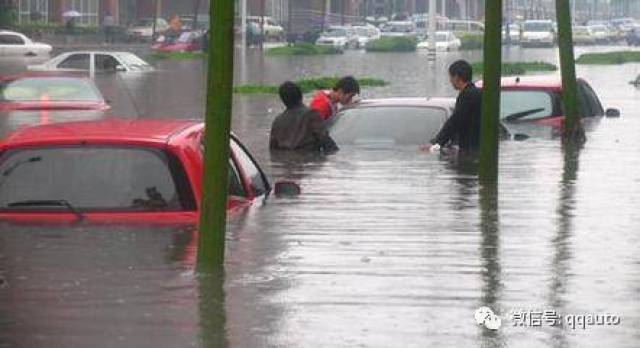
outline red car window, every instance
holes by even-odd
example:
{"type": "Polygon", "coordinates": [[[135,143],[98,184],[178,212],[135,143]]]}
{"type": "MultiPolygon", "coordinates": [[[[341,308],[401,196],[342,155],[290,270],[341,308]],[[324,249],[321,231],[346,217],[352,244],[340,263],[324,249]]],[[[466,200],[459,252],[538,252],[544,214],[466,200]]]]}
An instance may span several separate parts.
{"type": "Polygon", "coordinates": [[[0,159],[0,210],[10,211],[15,210],[49,211],[53,208],[48,202],[64,202],[75,209],[90,212],[115,211],[195,211],[195,204],[190,185],[180,164],[163,151],[153,149],[128,147],[92,146],[66,146],[62,147],[33,148],[7,151],[0,159]]]}
{"type": "MultiPolygon", "coordinates": [[[[247,198],[247,194],[245,189],[241,178],[240,173],[233,160],[230,157],[229,161],[228,176],[228,186],[229,190],[228,193],[230,196],[247,198]]],[[[204,144],[202,141],[203,138],[201,134],[198,141],[199,145],[198,147],[201,158],[203,158],[204,154],[204,144]]]]}
{"type": "Polygon", "coordinates": [[[250,181],[251,188],[256,196],[261,196],[266,194],[269,190],[268,184],[264,175],[252,157],[248,153],[243,146],[242,146],[234,139],[231,140],[231,148],[236,157],[238,164],[245,175],[250,181]]]}
{"type": "Polygon", "coordinates": [[[549,92],[540,90],[505,90],[501,92],[501,119],[508,121],[521,121],[532,120],[552,116],[554,112],[554,101],[552,96],[549,92]]]}

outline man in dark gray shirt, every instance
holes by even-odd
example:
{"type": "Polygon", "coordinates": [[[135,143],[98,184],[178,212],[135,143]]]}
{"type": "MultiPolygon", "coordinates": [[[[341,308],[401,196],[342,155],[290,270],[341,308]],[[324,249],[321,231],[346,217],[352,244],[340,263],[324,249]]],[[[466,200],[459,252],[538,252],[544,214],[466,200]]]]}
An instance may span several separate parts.
{"type": "Polygon", "coordinates": [[[328,133],[325,123],[317,113],[303,104],[303,96],[300,87],[294,83],[289,81],[282,84],[279,88],[279,94],[281,99],[286,106],[286,110],[275,119],[272,125],[270,140],[270,148],[273,150],[293,150],[333,152],[339,149],[328,133]]]}

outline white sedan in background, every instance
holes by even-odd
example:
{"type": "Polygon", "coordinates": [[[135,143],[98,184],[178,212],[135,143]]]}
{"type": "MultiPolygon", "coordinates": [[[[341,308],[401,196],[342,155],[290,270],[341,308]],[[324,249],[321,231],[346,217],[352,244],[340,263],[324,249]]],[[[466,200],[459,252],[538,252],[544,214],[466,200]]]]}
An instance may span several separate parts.
{"type": "Polygon", "coordinates": [[[6,30],[0,30],[0,57],[19,56],[49,56],[53,46],[43,43],[34,42],[26,36],[20,33],[6,30]]]}
{"type": "MultiPolygon", "coordinates": [[[[439,31],[435,33],[436,51],[446,52],[451,51],[459,50],[462,44],[460,39],[456,37],[455,33],[448,31],[439,31]]],[[[417,46],[420,49],[431,49],[431,44],[428,36],[425,41],[420,42],[417,46]]]]}
{"type": "Polygon", "coordinates": [[[92,65],[95,72],[140,72],[153,70],[152,66],[133,53],[127,52],[97,51],[73,51],[61,54],[42,64],[29,66],[28,69],[32,71],[60,71],[64,72],[83,71],[90,71],[92,65]]]}
{"type": "MultiPolygon", "coordinates": [[[[153,18],[143,18],[135,25],[131,27],[126,30],[127,39],[132,42],[148,42],[153,40],[153,33],[154,27],[153,22],[154,22],[153,18]]],[[[169,24],[165,19],[161,18],[157,18],[156,21],[155,30],[156,34],[160,34],[169,29],[169,24]]]]}
{"type": "Polygon", "coordinates": [[[381,35],[381,31],[373,25],[366,25],[362,26],[353,26],[356,32],[358,39],[358,47],[363,48],[371,41],[375,40],[380,39],[381,35]]]}
{"type": "Polygon", "coordinates": [[[354,28],[349,26],[333,26],[328,28],[325,32],[321,33],[319,38],[317,39],[316,44],[318,46],[330,46],[341,49],[354,48],[358,46],[358,37],[354,28]]]}

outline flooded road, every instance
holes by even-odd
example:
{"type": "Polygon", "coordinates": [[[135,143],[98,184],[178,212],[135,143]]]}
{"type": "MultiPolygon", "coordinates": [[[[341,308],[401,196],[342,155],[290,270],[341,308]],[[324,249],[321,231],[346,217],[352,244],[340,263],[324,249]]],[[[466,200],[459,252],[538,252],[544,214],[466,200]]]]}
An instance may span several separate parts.
{"type": "MultiPolygon", "coordinates": [[[[473,165],[402,147],[380,150],[346,147],[334,156],[310,158],[269,156],[267,130],[281,106],[275,96],[235,96],[233,130],[247,144],[272,179],[292,179],[301,184],[304,194],[297,198],[271,199],[230,222],[225,281],[215,275],[198,277],[193,272],[196,239],[191,227],[151,229],[124,227],[34,227],[0,226],[0,347],[186,347],[190,346],[275,347],[635,347],[640,339],[640,216],[636,213],[640,200],[640,173],[634,172],[639,162],[640,91],[627,83],[640,73],[640,65],[578,67],[578,74],[590,82],[606,107],[619,107],[623,118],[603,120],[589,135],[583,151],[566,157],[558,141],[534,139],[501,143],[499,186],[480,188],[473,165]],[[518,326],[513,314],[522,311],[553,311],[564,319],[566,315],[611,314],[620,318],[618,325],[552,326],[547,324],[518,326]],[[480,306],[488,306],[502,318],[502,327],[494,332],[477,325],[473,315],[480,306]]],[[[424,54],[368,54],[354,51],[338,57],[262,58],[256,51],[238,56],[236,82],[276,83],[301,76],[352,74],[385,78],[390,86],[366,89],[363,97],[454,95],[444,71],[449,62],[460,57],[479,61],[480,52],[450,53],[430,66],[424,54]]],[[[156,73],[97,80],[113,107],[112,114],[129,117],[202,117],[205,65],[198,61],[162,61],[156,73]]],[[[556,52],[548,49],[506,50],[505,60],[543,60],[557,63],[556,52]]]]}

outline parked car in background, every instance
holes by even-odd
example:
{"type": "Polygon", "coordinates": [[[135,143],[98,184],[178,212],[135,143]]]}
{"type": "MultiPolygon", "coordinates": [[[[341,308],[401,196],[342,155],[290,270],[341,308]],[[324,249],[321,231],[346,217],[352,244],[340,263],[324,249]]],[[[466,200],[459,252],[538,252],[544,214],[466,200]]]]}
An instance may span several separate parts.
{"type": "Polygon", "coordinates": [[[358,47],[358,36],[355,28],[348,26],[330,26],[326,31],[322,32],[316,41],[316,45],[321,46],[331,46],[337,48],[343,49],[350,48],[354,48],[358,47]]]}
{"type": "Polygon", "coordinates": [[[180,17],[182,24],[182,29],[187,31],[202,30],[208,30],[210,26],[210,16],[207,14],[198,14],[198,20],[196,24],[197,27],[194,27],[195,17],[194,15],[185,15],[180,17]]]}
{"type": "MultiPolygon", "coordinates": [[[[25,128],[10,135],[0,143],[0,170],[3,174],[0,195],[0,220],[18,223],[68,223],[77,222],[126,224],[130,223],[151,224],[197,224],[202,200],[203,142],[204,125],[201,121],[145,119],[134,120],[106,119],[97,121],[78,122],[25,128]]],[[[257,163],[236,137],[232,135],[230,141],[230,156],[228,164],[229,196],[226,210],[228,214],[236,214],[269,195],[272,190],[271,185],[257,163]]],[[[275,187],[293,186],[299,190],[296,184],[282,183],[275,187]]]]}
{"type": "Polygon", "coordinates": [[[381,29],[381,36],[386,37],[410,37],[417,38],[416,24],[412,21],[408,20],[406,21],[391,21],[384,24],[381,29]]]}
{"type": "MultiPolygon", "coordinates": [[[[501,121],[503,125],[511,134],[525,134],[532,129],[543,130],[549,130],[554,134],[560,134],[564,121],[564,113],[562,105],[562,81],[558,75],[546,76],[516,77],[503,78],[501,82],[501,121]],[[545,126],[540,128],[530,127],[528,125],[545,126]]],[[[578,79],[578,108],[583,120],[587,123],[605,116],[616,117],[621,113],[616,109],[609,109],[605,111],[597,95],[585,79],[578,79]]],[[[482,81],[478,81],[477,86],[482,89],[482,81]]]]}
{"type": "Polygon", "coordinates": [[[5,30],[0,30],[0,57],[23,56],[49,56],[53,46],[43,43],[34,42],[26,36],[17,32],[5,30]]]}
{"type": "Polygon", "coordinates": [[[247,19],[248,24],[253,26],[254,30],[259,33],[263,29],[266,39],[284,40],[285,36],[285,31],[283,27],[274,21],[271,17],[267,16],[264,17],[260,16],[248,16],[247,19]]]}
{"type": "Polygon", "coordinates": [[[178,38],[170,38],[161,34],[152,46],[152,50],[159,52],[187,52],[200,51],[202,48],[202,32],[198,31],[183,31],[178,38]]]}
{"type": "Polygon", "coordinates": [[[577,26],[572,29],[573,35],[573,41],[575,45],[592,45],[597,43],[596,37],[593,34],[589,26],[577,26]]]}
{"type": "Polygon", "coordinates": [[[592,25],[588,27],[593,36],[598,44],[605,44],[612,43],[617,41],[617,35],[609,26],[602,24],[592,25]]]}
{"type": "Polygon", "coordinates": [[[554,47],[556,40],[555,24],[550,20],[530,20],[524,22],[522,30],[521,43],[522,47],[554,47]]]}
{"type": "Polygon", "coordinates": [[[91,120],[101,118],[110,108],[98,89],[92,81],[86,78],[74,76],[68,76],[56,74],[32,74],[0,77],[0,121],[2,125],[2,131],[6,132],[23,126],[39,124],[83,120],[91,120]]]}
{"type": "Polygon", "coordinates": [[[379,29],[372,25],[366,25],[362,26],[352,26],[355,30],[357,37],[358,42],[356,47],[362,48],[366,46],[368,42],[379,39],[381,37],[381,33],[379,29]]]}
{"type": "Polygon", "coordinates": [[[340,111],[329,127],[330,134],[339,146],[383,147],[394,146],[415,146],[426,143],[436,136],[442,126],[450,116],[455,105],[455,99],[451,98],[391,98],[387,99],[373,99],[360,101],[340,111]]]}
{"type": "MultiPolygon", "coordinates": [[[[443,51],[445,52],[459,50],[461,46],[461,40],[457,38],[453,32],[443,31],[439,31],[435,33],[435,37],[436,51],[443,51]]],[[[417,48],[424,49],[431,49],[431,41],[428,35],[425,40],[417,44],[417,48]]]]}
{"type": "MultiPolygon", "coordinates": [[[[512,45],[516,45],[520,44],[521,38],[521,27],[517,24],[510,24],[508,27],[508,38],[512,45]]],[[[507,25],[504,25],[502,29],[502,35],[503,43],[507,43],[507,25]]]]}
{"type": "Polygon", "coordinates": [[[636,23],[628,33],[626,37],[627,44],[631,46],[640,46],[640,25],[636,23]]]}
{"type": "MultiPolygon", "coordinates": [[[[149,42],[153,40],[153,25],[154,21],[153,18],[142,18],[132,27],[131,27],[126,30],[126,34],[128,41],[135,42],[149,42]]],[[[155,29],[157,34],[161,34],[169,28],[169,24],[165,19],[161,18],[156,18],[156,25],[155,29]]]]}
{"type": "Polygon", "coordinates": [[[379,28],[383,25],[389,21],[388,17],[384,16],[370,16],[366,17],[366,22],[379,28]]]}
{"type": "Polygon", "coordinates": [[[106,51],[72,51],[63,53],[42,64],[29,66],[28,69],[32,71],[90,71],[90,67],[94,66],[94,71],[99,73],[122,72],[137,72],[152,71],[153,67],[135,54],[128,52],[106,51]]]}
{"type": "Polygon", "coordinates": [[[449,31],[454,32],[457,36],[468,35],[479,35],[484,33],[485,28],[483,23],[478,21],[464,20],[444,20],[438,22],[438,30],[445,31],[449,31]]]}
{"type": "Polygon", "coordinates": [[[631,18],[615,18],[617,19],[612,19],[609,23],[624,34],[626,35],[637,23],[635,19],[631,18]]]}
{"type": "MultiPolygon", "coordinates": [[[[420,13],[413,16],[413,21],[415,22],[418,40],[421,41],[427,36],[429,29],[429,15],[426,13],[420,13]]],[[[436,18],[436,30],[445,31],[444,27],[441,23],[448,21],[449,18],[438,15],[436,18]]]]}

